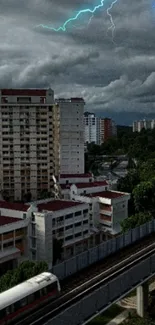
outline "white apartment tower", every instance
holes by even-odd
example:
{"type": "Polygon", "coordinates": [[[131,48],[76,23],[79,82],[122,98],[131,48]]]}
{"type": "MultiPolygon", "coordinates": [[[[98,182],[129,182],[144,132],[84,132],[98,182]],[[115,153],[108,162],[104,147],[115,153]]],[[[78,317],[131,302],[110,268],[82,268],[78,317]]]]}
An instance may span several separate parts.
{"type": "Polygon", "coordinates": [[[84,115],[84,123],[85,141],[85,145],[89,143],[101,144],[100,143],[100,119],[96,117],[94,113],[85,112],[84,115]]]}
{"type": "Polygon", "coordinates": [[[54,101],[59,105],[60,109],[60,174],[84,174],[84,132],[83,121],[84,107],[85,103],[82,98],[73,98],[67,99],[61,98],[54,101]]]}
{"type": "Polygon", "coordinates": [[[46,90],[42,89],[1,89],[0,92],[0,190],[8,193],[9,197],[15,200],[22,200],[27,193],[31,193],[32,199],[36,199],[41,191],[46,191],[51,192],[53,185],[52,177],[53,173],[56,177],[59,173],[59,125],[60,121],[59,112],[59,107],[54,104],[54,92],[50,89],[46,90]]]}

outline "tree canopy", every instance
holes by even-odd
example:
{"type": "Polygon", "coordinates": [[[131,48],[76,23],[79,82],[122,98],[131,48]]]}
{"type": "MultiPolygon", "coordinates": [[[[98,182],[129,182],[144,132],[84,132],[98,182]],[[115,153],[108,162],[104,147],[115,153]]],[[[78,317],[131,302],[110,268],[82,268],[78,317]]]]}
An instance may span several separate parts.
{"type": "Polygon", "coordinates": [[[152,220],[152,216],[150,212],[146,213],[140,212],[141,213],[137,213],[134,215],[130,216],[122,221],[121,224],[122,232],[124,233],[128,231],[130,229],[132,229],[145,223],[152,220]]]}
{"type": "MultiPolygon", "coordinates": [[[[89,144],[87,153],[86,154],[86,172],[93,171],[94,175],[97,175],[100,170],[104,160],[103,156],[106,155],[116,156],[120,154],[126,155],[128,162],[128,172],[126,176],[118,180],[117,189],[119,191],[126,192],[131,194],[131,198],[128,205],[128,219],[124,220],[122,227],[122,231],[126,231],[147,221],[154,217],[155,207],[155,129],[151,130],[142,130],[140,133],[136,132],[133,133],[131,129],[119,128],[117,138],[111,138],[100,146],[89,144]]],[[[111,161],[111,169],[113,168],[113,164],[111,161]]]]}
{"type": "Polygon", "coordinates": [[[2,292],[9,289],[10,288],[19,284],[34,276],[43,272],[48,271],[48,267],[47,263],[43,261],[37,262],[29,261],[25,261],[19,265],[19,267],[12,270],[7,271],[4,275],[0,277],[0,292],[2,292]]]}

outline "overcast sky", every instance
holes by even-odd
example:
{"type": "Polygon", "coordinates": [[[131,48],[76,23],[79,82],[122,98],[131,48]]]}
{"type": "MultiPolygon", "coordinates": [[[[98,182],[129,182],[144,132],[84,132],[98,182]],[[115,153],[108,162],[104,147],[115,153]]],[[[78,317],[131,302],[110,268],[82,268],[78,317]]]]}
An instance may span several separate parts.
{"type": "Polygon", "coordinates": [[[55,95],[60,97],[83,96],[87,104],[87,108],[91,110],[139,112],[154,112],[155,108],[155,31],[155,1],[147,0],[119,0],[112,8],[111,13],[116,27],[114,33],[114,42],[112,38],[112,30],[107,29],[112,25],[106,11],[111,4],[112,0],[106,0],[102,9],[98,10],[90,21],[91,14],[82,14],[76,22],[68,24],[66,32],[56,32],[36,26],[42,24],[57,28],[62,25],[67,19],[75,16],[79,10],[88,8],[93,9],[101,0],[0,0],[0,88],[19,87],[40,87],[50,87],[55,91],[55,95]]]}

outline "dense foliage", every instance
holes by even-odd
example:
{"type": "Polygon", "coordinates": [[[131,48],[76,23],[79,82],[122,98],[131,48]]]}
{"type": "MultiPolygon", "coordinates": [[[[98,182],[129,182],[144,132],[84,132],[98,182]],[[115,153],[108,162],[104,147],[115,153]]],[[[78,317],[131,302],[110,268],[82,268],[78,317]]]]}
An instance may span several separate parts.
{"type": "MultiPolygon", "coordinates": [[[[126,155],[128,162],[128,173],[126,177],[118,179],[118,190],[124,192],[131,193],[131,198],[129,202],[129,218],[122,223],[122,230],[125,231],[150,220],[155,217],[155,130],[143,130],[139,133],[133,133],[131,129],[121,129],[123,130],[119,130],[117,138],[112,138],[100,146],[92,144],[88,145],[88,150],[86,154],[86,172],[90,171],[97,175],[99,174],[100,167],[103,162],[103,155],[126,155]]],[[[111,167],[113,166],[111,162],[111,167]]]]}
{"type": "Polygon", "coordinates": [[[34,276],[43,272],[48,271],[48,266],[46,262],[40,262],[26,261],[22,263],[21,263],[17,269],[7,271],[4,275],[0,277],[0,292],[2,292],[9,289],[10,288],[34,276]]]}

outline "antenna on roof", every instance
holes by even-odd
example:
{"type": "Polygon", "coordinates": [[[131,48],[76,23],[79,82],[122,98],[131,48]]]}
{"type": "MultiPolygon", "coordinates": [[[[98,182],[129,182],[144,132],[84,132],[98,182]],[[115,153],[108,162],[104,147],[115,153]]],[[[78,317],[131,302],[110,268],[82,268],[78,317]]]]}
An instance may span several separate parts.
{"type": "Polygon", "coordinates": [[[57,199],[59,198],[60,200],[61,196],[61,188],[59,184],[58,184],[55,176],[53,174],[52,177],[54,185],[53,194],[54,194],[54,198],[57,199]]]}

